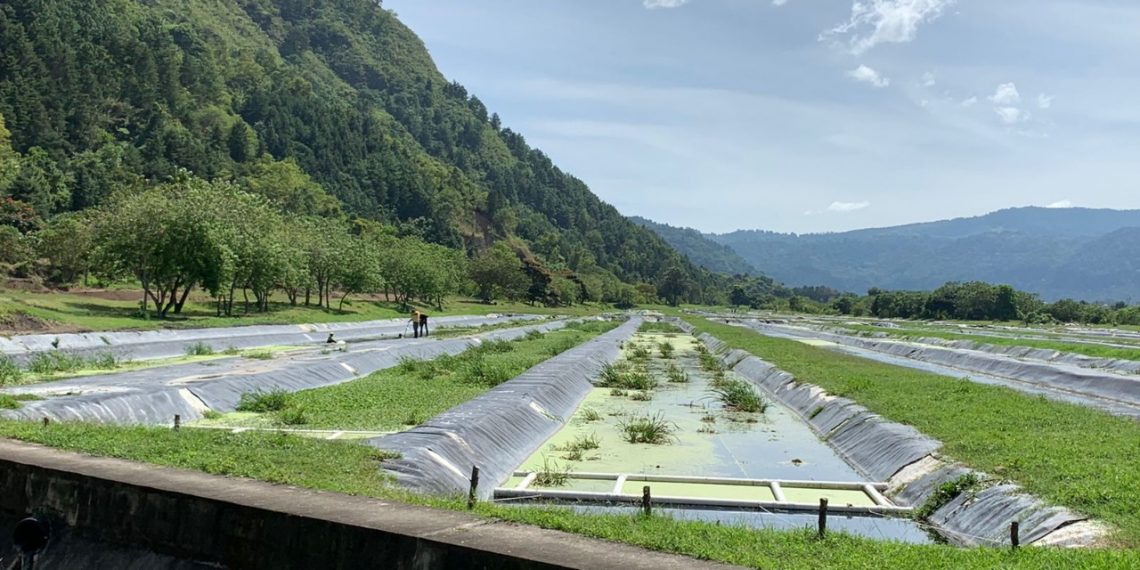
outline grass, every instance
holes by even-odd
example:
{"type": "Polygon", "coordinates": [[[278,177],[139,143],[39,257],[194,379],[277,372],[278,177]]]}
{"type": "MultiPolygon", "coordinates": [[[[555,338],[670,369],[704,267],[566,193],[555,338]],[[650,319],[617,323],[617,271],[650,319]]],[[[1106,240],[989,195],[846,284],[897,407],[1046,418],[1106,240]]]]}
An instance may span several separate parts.
{"type": "MultiPolygon", "coordinates": [[[[814,530],[762,530],[698,521],[683,521],[660,515],[582,514],[567,508],[535,506],[521,507],[485,502],[477,504],[473,514],[484,518],[526,524],[747,567],[799,570],[906,568],[979,570],[985,569],[1134,568],[1140,563],[1140,551],[1041,549],[965,549],[883,542],[832,532],[823,540],[816,539],[814,530]]],[[[466,511],[466,497],[424,497],[391,487],[378,467],[390,454],[355,443],[320,440],[269,432],[230,433],[218,430],[193,430],[58,423],[44,427],[37,423],[0,421],[0,436],[93,455],[113,457],[287,485],[407,502],[436,508],[466,511]]],[[[543,470],[555,481],[570,472],[554,464],[543,470]]]]}
{"type": "MultiPolygon", "coordinates": [[[[121,289],[114,291],[126,298],[122,300],[110,300],[102,297],[105,291],[88,294],[57,291],[44,293],[0,289],[0,317],[6,314],[23,314],[38,320],[48,326],[50,330],[68,332],[130,330],[148,330],[164,328],[209,328],[242,325],[354,322],[407,317],[407,313],[397,303],[370,299],[350,298],[341,311],[302,305],[294,306],[284,301],[284,294],[278,294],[268,313],[252,313],[231,317],[218,317],[213,301],[199,292],[192,294],[183,314],[162,320],[140,315],[138,302],[142,297],[141,290],[121,289]]],[[[575,316],[592,316],[607,310],[605,306],[593,304],[554,308],[535,307],[521,303],[506,303],[490,305],[460,297],[446,299],[443,311],[437,311],[435,307],[421,306],[433,316],[464,315],[484,315],[492,313],[521,313],[575,316]]]]}
{"type": "Polygon", "coordinates": [[[671,359],[674,357],[675,349],[674,345],[668,341],[664,341],[658,344],[658,350],[661,358],[666,359],[671,359]]]}
{"type": "Polygon", "coordinates": [[[533,484],[538,487],[564,487],[569,481],[571,472],[569,467],[559,465],[557,461],[544,457],[543,462],[543,469],[537,473],[533,484]]]}
{"type": "Polygon", "coordinates": [[[747,329],[713,323],[699,318],[688,318],[698,329],[770,362],[804,382],[818,385],[831,393],[849,398],[888,419],[913,426],[944,444],[941,453],[989,474],[1016,482],[1040,498],[1107,522],[1120,529],[1113,540],[1118,546],[1140,548],[1140,511],[1135,508],[1136,489],[1140,488],[1140,423],[1074,404],[1053,401],[998,386],[985,385],[863,359],[790,340],[766,337],[747,329]]]}
{"type": "Polygon", "coordinates": [[[582,420],[588,422],[592,422],[603,421],[604,418],[602,416],[596,409],[590,408],[584,408],[581,412],[581,416],[582,420]]]}
{"type": "Polygon", "coordinates": [[[1037,348],[1079,354],[1092,357],[1125,360],[1140,361],[1140,348],[1125,348],[1056,340],[1035,339],[963,334],[924,329],[888,329],[862,325],[844,327],[860,332],[885,333],[892,337],[903,339],[915,339],[923,337],[936,338],[947,340],[967,340],[989,345],[1037,348]]]}
{"type": "Polygon", "coordinates": [[[976,474],[969,473],[959,477],[955,480],[944,483],[930,496],[924,504],[915,509],[914,516],[920,520],[926,520],[938,510],[963,493],[974,492],[980,486],[981,482],[976,474]]]}
{"type": "Polygon", "coordinates": [[[215,354],[215,352],[211,345],[204,342],[197,342],[187,347],[185,352],[187,356],[210,356],[215,354]]]}
{"type": "Polygon", "coordinates": [[[603,367],[598,386],[606,388],[612,388],[620,390],[633,390],[648,391],[657,387],[657,380],[647,372],[643,366],[633,365],[628,362],[620,362],[612,365],[608,364],[603,367]]]}
{"type": "MultiPolygon", "coordinates": [[[[274,422],[320,429],[367,430],[399,430],[419,423],[452,407],[475,397],[547,359],[555,347],[560,352],[613,328],[614,323],[594,322],[549,333],[539,338],[526,338],[510,341],[489,342],[456,356],[444,356],[430,361],[404,360],[397,366],[339,385],[272,397],[280,401],[265,411],[274,422]]],[[[251,404],[267,396],[250,396],[251,404]]]]}
{"type": "Polygon", "coordinates": [[[666,322],[661,322],[645,321],[639,327],[638,332],[645,333],[677,334],[683,332],[676,325],[666,322]]]}
{"type": "Polygon", "coordinates": [[[666,375],[669,383],[677,383],[677,384],[690,382],[690,378],[688,374],[675,365],[671,363],[666,367],[666,375]]]}
{"type": "Polygon", "coordinates": [[[656,445],[663,445],[672,443],[675,439],[673,435],[677,428],[674,424],[665,420],[662,412],[654,416],[637,416],[619,422],[619,427],[624,433],[626,439],[629,443],[636,444],[640,443],[656,445]]]}
{"type": "Polygon", "coordinates": [[[728,410],[752,413],[764,413],[770,405],[747,382],[737,379],[731,379],[711,388],[712,392],[718,400],[722,402],[728,410]]]}
{"type": "Polygon", "coordinates": [[[261,391],[244,393],[240,396],[239,401],[236,407],[236,411],[243,412],[263,413],[283,411],[289,403],[289,392],[282,390],[273,390],[266,392],[261,391]]]}

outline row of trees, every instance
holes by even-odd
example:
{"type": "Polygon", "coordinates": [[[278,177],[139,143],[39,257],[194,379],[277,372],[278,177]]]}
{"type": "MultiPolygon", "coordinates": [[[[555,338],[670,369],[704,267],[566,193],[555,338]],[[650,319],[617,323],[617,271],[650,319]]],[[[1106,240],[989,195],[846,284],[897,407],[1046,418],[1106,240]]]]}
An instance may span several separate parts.
{"type": "Polygon", "coordinates": [[[1049,303],[1042,300],[1038,295],[1017,290],[1008,285],[998,285],[981,282],[950,282],[930,292],[914,291],[887,291],[875,288],[869,290],[867,296],[842,295],[827,305],[815,305],[815,312],[827,310],[846,315],[886,318],[988,321],[1021,321],[1027,323],[1072,323],[1140,325],[1140,306],[1131,306],[1122,302],[1111,305],[1064,299],[1049,303]]]}

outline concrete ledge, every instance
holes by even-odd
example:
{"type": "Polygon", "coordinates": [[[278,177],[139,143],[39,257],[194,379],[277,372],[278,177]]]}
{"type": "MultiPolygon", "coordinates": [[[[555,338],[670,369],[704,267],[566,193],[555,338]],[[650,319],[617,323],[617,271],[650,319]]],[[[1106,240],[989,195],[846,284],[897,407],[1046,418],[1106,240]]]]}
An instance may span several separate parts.
{"type": "Polygon", "coordinates": [[[114,459],[94,457],[0,439],[0,515],[13,518],[40,511],[53,512],[79,536],[115,547],[138,548],[179,559],[237,568],[373,568],[424,569],[477,568],[498,569],[531,568],[716,569],[728,566],[528,526],[494,522],[460,513],[167,468],[114,459]]]}

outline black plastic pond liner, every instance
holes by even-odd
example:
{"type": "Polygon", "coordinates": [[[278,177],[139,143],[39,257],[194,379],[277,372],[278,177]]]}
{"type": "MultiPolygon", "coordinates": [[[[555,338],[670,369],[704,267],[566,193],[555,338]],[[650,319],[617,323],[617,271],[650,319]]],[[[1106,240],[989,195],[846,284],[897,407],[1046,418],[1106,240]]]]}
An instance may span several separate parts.
{"type": "Polygon", "coordinates": [[[906,342],[872,339],[787,327],[779,327],[751,322],[750,327],[762,333],[768,332],[799,337],[825,340],[842,345],[923,362],[1015,380],[1045,388],[1121,402],[1133,406],[1140,406],[1140,376],[1119,374],[1093,370],[1063,363],[1018,359],[1013,357],[971,350],[918,345],[906,342]]]}
{"type": "MultiPolygon", "coordinates": [[[[23,365],[34,353],[60,350],[76,354],[93,354],[112,352],[120,357],[139,360],[183,356],[191,345],[202,343],[219,352],[228,348],[242,349],[269,346],[287,346],[323,343],[331,332],[338,340],[351,341],[362,339],[397,336],[408,332],[408,320],[403,318],[364,322],[285,325],[257,325],[222,328],[84,333],[52,335],[48,334],[15,336],[8,338],[0,337],[0,353],[23,365]]],[[[470,327],[514,321],[525,321],[545,318],[538,315],[519,315],[475,316],[462,315],[432,318],[432,327],[470,327]]]]}
{"type": "MultiPolygon", "coordinates": [[[[874,481],[892,482],[892,498],[899,504],[920,507],[943,485],[971,473],[984,482],[986,476],[960,465],[941,462],[936,455],[942,444],[922,434],[912,427],[888,421],[850,400],[831,396],[818,387],[797,382],[793,376],[754,356],[740,357],[741,351],[729,351],[724,343],[706,333],[699,338],[726,361],[738,361],[733,370],[797,413],[853,467],[874,481]],[[901,476],[903,470],[925,460],[932,462],[929,471],[907,479],[901,476]]],[[[1010,543],[1010,522],[1019,521],[1021,542],[1027,544],[1040,540],[1061,527],[1087,519],[1066,509],[1048,505],[1014,485],[1002,484],[971,492],[963,493],[935,512],[928,521],[941,530],[948,540],[957,544],[995,546],[1010,543]]],[[[1089,534],[1088,544],[1098,537],[1089,534]]]]}
{"type": "Polygon", "coordinates": [[[121,424],[170,424],[176,414],[186,421],[202,418],[206,408],[219,412],[234,412],[242,393],[280,390],[294,392],[344,383],[382,369],[391,368],[405,358],[425,360],[448,354],[458,354],[483,341],[508,340],[521,337],[532,331],[547,332],[563,328],[567,321],[551,321],[518,328],[491,331],[469,338],[375,341],[351,346],[349,351],[310,355],[288,360],[258,361],[255,373],[237,366],[252,361],[238,358],[218,363],[196,363],[67,380],[8,389],[6,393],[26,393],[47,396],[45,400],[24,402],[20,409],[1,412],[0,416],[15,419],[38,420],[46,417],[60,421],[80,421],[121,424]]]}
{"type": "Polygon", "coordinates": [[[408,431],[368,440],[368,444],[380,449],[401,453],[400,459],[384,462],[384,468],[400,485],[419,492],[444,495],[466,494],[469,489],[469,479],[473,465],[479,467],[481,484],[477,495],[489,499],[495,486],[508,479],[516,468],[563,427],[592,388],[604,365],[616,361],[620,355],[620,344],[632,336],[642,322],[635,317],[615,329],[550,359],[474,399],[459,405],[408,431]]]}

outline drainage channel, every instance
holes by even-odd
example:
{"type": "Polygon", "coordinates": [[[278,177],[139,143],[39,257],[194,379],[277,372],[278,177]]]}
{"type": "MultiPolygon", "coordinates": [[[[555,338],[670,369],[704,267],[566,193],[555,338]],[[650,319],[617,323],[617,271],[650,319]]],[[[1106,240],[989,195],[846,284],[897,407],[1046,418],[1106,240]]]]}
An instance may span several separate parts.
{"type": "MultiPolygon", "coordinates": [[[[594,387],[567,423],[495,490],[495,499],[516,502],[559,502],[583,512],[633,512],[640,509],[643,487],[649,486],[654,506],[673,518],[779,529],[816,527],[821,497],[829,500],[829,528],[867,537],[917,543],[931,542],[931,537],[907,517],[911,509],[894,505],[880,494],[886,484],[867,480],[825,444],[794,412],[772,401],[762,414],[729,410],[714,394],[718,373],[701,368],[697,339],[684,333],[639,332],[622,348],[623,360],[640,359],[649,376],[657,380],[657,386],[649,391],[594,387]],[[646,419],[669,432],[661,444],[629,443],[627,426],[646,419]],[[663,358],[659,347],[666,342],[674,347],[672,358],[663,358]],[[670,382],[670,378],[687,378],[688,382],[670,382]]],[[[739,379],[733,372],[724,372],[723,381],[739,379]]]]}

